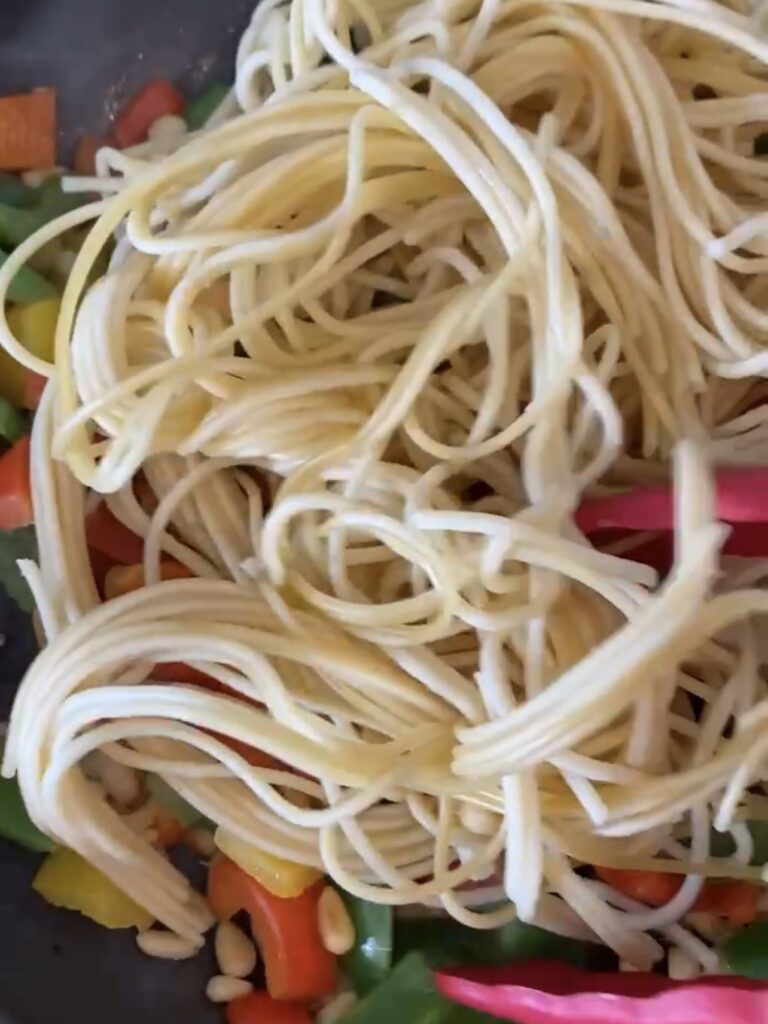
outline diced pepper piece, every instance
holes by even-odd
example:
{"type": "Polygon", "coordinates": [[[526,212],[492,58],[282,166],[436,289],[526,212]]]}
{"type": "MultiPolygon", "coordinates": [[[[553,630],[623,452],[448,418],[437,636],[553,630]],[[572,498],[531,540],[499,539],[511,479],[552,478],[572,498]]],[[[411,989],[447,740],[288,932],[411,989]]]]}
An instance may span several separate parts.
{"type": "Polygon", "coordinates": [[[227,1024],[312,1024],[313,1018],[306,1006],[296,1003],[283,1002],[272,999],[267,992],[251,992],[246,996],[228,1003],[225,1010],[227,1024]]]}
{"type": "Polygon", "coordinates": [[[37,408],[49,379],[30,370],[25,369],[24,378],[24,390],[23,405],[25,409],[33,410],[37,408]]]}
{"type": "Polygon", "coordinates": [[[186,800],[161,777],[153,773],[149,773],[146,780],[148,789],[154,801],[165,809],[169,816],[173,817],[179,824],[185,828],[198,824],[205,817],[186,800]]]}
{"type": "Polygon", "coordinates": [[[18,441],[0,457],[0,531],[11,531],[33,523],[33,516],[30,471],[30,437],[26,435],[18,441]]]}
{"type": "Polygon", "coordinates": [[[141,929],[149,928],[153,921],[152,915],[133,901],[102,873],[74,851],[59,846],[48,856],[37,873],[32,885],[33,889],[53,906],[78,912],[109,929],[118,929],[134,927],[141,929]]]}
{"type": "Polygon", "coordinates": [[[252,929],[264,961],[268,993],[273,999],[302,1002],[312,1000],[335,991],[338,980],[337,959],[324,948],[320,937],[317,916],[317,906],[323,887],[321,882],[297,897],[285,899],[274,896],[263,886],[226,857],[220,856],[212,862],[208,876],[208,903],[219,920],[227,920],[243,909],[250,915],[252,929]]]}
{"type": "Polygon", "coordinates": [[[215,834],[215,842],[220,851],[249,875],[254,878],[273,895],[285,899],[299,896],[322,878],[322,873],[317,869],[286,860],[273,855],[219,827],[215,834]]]}
{"type": "Polygon", "coordinates": [[[182,95],[170,81],[163,79],[156,79],[140,90],[117,116],[114,127],[114,136],[119,147],[124,148],[133,146],[146,140],[151,126],[161,117],[168,115],[181,115],[184,109],[184,99],[182,95]]]}
{"type": "MultiPolygon", "coordinates": [[[[135,591],[145,586],[145,579],[144,568],[142,564],[116,565],[107,573],[104,583],[105,598],[109,600],[135,591]]],[[[162,581],[191,578],[195,575],[187,567],[172,559],[163,559],[160,564],[160,577],[162,581]]]]}
{"type": "Polygon", "coordinates": [[[190,131],[196,131],[203,127],[211,116],[221,104],[229,93],[229,88],[217,81],[196,97],[188,102],[184,110],[184,118],[190,131]]]}
{"type": "Polygon", "coordinates": [[[47,168],[55,164],[55,146],[56,138],[55,115],[56,94],[54,89],[40,88],[29,93],[0,98],[0,169],[18,171],[47,168]]]}

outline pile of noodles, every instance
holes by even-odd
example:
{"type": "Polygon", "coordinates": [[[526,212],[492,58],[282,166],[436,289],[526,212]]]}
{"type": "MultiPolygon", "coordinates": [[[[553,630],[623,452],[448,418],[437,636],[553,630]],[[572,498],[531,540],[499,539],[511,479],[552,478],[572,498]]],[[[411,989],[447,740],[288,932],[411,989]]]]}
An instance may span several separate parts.
{"type": "Polygon", "coordinates": [[[725,529],[713,519],[711,467],[764,462],[768,456],[768,162],[755,154],[768,123],[768,49],[757,10],[705,0],[425,0],[264,0],[242,39],[233,93],[207,126],[163,159],[147,148],[99,153],[99,176],[71,186],[102,195],[22,244],[0,272],[0,303],[17,268],[54,235],[94,220],[65,290],[53,368],[23,350],[0,315],[0,342],[26,366],[51,378],[35,422],[31,457],[40,564],[24,563],[47,642],[21,685],[11,722],[3,772],[16,775],[37,825],[86,857],[172,930],[197,939],[209,924],[208,908],[166,858],[133,831],[86,779],[81,763],[92,750],[159,775],[207,817],[265,851],[322,869],[348,891],[378,903],[439,905],[461,922],[488,929],[517,916],[567,934],[596,936],[640,968],[658,960],[666,936],[712,967],[714,953],[678,923],[695,901],[704,876],[760,879],[746,820],[768,816],[766,658],[751,617],[768,609],[767,564],[721,559],[725,529]],[[572,520],[581,498],[667,478],[676,466],[676,563],[665,579],[630,556],[595,550],[572,520]],[[143,541],[146,588],[103,604],[91,574],[83,520],[98,497],[143,541]],[[685,876],[671,903],[648,911],[578,869],[593,864],[660,869],[685,876]],[[225,693],[165,681],[163,665],[181,659],[227,686],[225,693]],[[158,583],[161,556],[181,561],[197,578],[158,583]],[[252,767],[231,740],[258,747],[287,768],[252,767]],[[732,857],[710,855],[712,827],[733,837],[732,857]],[[93,269],[116,238],[107,273],[93,281],[93,269]]]}

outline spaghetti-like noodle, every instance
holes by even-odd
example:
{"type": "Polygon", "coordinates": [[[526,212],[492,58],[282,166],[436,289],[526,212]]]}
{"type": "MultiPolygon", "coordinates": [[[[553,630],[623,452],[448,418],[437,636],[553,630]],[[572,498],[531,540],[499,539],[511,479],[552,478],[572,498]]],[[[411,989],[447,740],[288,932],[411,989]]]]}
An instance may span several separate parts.
{"type": "Polygon", "coordinates": [[[235,90],[210,124],[169,156],[102,150],[98,177],[82,185],[105,196],[21,245],[0,271],[0,303],[17,268],[56,232],[94,218],[65,290],[53,368],[26,354],[0,317],[0,343],[30,368],[52,377],[33,429],[33,486],[41,562],[24,565],[48,642],[23,681],[13,712],[3,772],[16,774],[37,825],[89,859],[168,927],[196,940],[209,924],[207,908],[165,858],[134,833],[87,781],[79,764],[92,750],[158,774],[205,815],[261,849],[325,871],[353,894],[389,904],[437,903],[463,923],[486,929],[518,916],[569,934],[595,935],[640,968],[658,959],[660,931],[712,967],[712,952],[677,923],[697,899],[702,875],[760,879],[741,820],[766,800],[748,789],[767,777],[768,713],[763,655],[748,620],[768,608],[758,569],[746,586],[728,575],[713,593],[725,529],[714,522],[709,466],[764,461],[768,445],[763,379],[768,369],[768,163],[752,153],[768,122],[768,46],[743,0],[565,0],[379,0],[264,0],[239,46],[235,90]],[[678,496],[676,565],[664,581],[646,566],[593,548],[572,522],[582,495],[662,478],[674,455],[678,496]],[[87,489],[104,494],[113,513],[144,540],[145,588],[102,604],[90,570],[83,522],[87,489]],[[648,912],[576,871],[591,863],[679,872],[687,879],[670,904],[648,912]],[[226,695],[164,681],[163,665],[181,658],[229,687],[226,695]],[[492,875],[503,860],[503,907],[485,912],[462,883],[492,875]],[[302,773],[249,766],[227,738],[264,750],[302,773]],[[183,562],[197,578],[157,583],[162,553],[183,562]],[[737,839],[733,858],[710,856],[711,823],[737,839]],[[93,263],[116,235],[108,274],[87,286],[93,263]],[[153,511],[136,499],[133,483],[140,472],[158,500],[153,511]]]}

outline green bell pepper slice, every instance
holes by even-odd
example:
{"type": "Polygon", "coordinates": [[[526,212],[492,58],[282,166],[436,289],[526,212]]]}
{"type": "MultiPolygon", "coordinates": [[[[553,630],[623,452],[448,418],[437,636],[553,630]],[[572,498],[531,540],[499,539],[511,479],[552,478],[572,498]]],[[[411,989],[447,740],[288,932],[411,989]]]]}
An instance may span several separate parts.
{"type": "MultiPolygon", "coordinates": [[[[50,838],[40,831],[29,817],[16,779],[0,778],[0,835],[19,845],[36,852],[49,852],[54,848],[50,838]]],[[[5,743],[0,743],[0,758],[1,760],[5,743]]]]}
{"type": "Polygon", "coordinates": [[[188,102],[183,113],[184,118],[190,131],[196,131],[202,128],[214,112],[223,101],[229,92],[229,88],[221,83],[216,82],[195,98],[188,102]]]}
{"type": "Polygon", "coordinates": [[[409,1024],[492,1024],[498,1019],[452,1003],[435,992],[431,970],[424,957],[416,951],[406,956],[391,970],[380,984],[342,1016],[338,1024],[391,1024],[394,1019],[409,1024]]]}
{"type": "Polygon", "coordinates": [[[768,921],[762,920],[753,923],[732,933],[720,944],[719,951],[720,962],[724,970],[732,974],[752,980],[768,980],[768,921]]]}
{"type": "MultiPolygon", "coordinates": [[[[48,298],[55,297],[58,293],[53,284],[29,266],[23,266],[17,273],[11,282],[7,295],[9,301],[20,304],[29,304],[41,301],[48,298]]],[[[8,253],[0,248],[0,268],[5,263],[8,257],[8,253]]]]}
{"type": "Polygon", "coordinates": [[[387,975],[391,967],[393,952],[393,913],[390,907],[363,900],[339,891],[354,927],[355,943],[352,949],[340,959],[341,970],[359,995],[364,995],[379,984],[387,975]]]}

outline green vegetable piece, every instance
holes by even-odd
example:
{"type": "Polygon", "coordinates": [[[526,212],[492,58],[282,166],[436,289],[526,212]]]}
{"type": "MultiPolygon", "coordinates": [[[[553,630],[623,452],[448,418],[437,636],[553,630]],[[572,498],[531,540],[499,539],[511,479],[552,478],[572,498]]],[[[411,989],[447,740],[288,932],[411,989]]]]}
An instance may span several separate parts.
{"type": "Polygon", "coordinates": [[[223,101],[229,92],[229,87],[217,82],[186,104],[183,116],[190,131],[196,131],[203,127],[214,112],[223,101]]]}
{"type": "MultiPolygon", "coordinates": [[[[0,778],[0,835],[28,849],[38,852],[48,852],[53,849],[53,842],[35,826],[27,813],[17,780],[0,778]]],[[[0,744],[0,760],[2,757],[4,744],[0,744]]]]}
{"type": "MultiPolygon", "coordinates": [[[[747,821],[753,843],[753,852],[751,864],[760,867],[768,861],[768,821],[764,820],[747,821]]],[[[735,845],[730,833],[723,833],[712,830],[710,834],[710,854],[715,857],[731,857],[735,851],[735,845]]]]}
{"type": "Polygon", "coordinates": [[[29,526],[12,531],[0,532],[0,585],[19,606],[24,611],[30,613],[34,610],[34,602],[30,591],[16,564],[17,559],[37,559],[37,547],[34,527],[29,526]]]}
{"type": "Polygon", "coordinates": [[[719,950],[721,966],[732,974],[754,980],[768,980],[768,921],[757,921],[730,934],[721,945],[719,950]]]}
{"type": "Polygon", "coordinates": [[[201,823],[204,819],[203,815],[180,795],[158,775],[151,773],[146,778],[147,788],[154,799],[167,810],[182,826],[189,827],[201,823]]]}
{"type": "MultiPolygon", "coordinates": [[[[12,302],[20,304],[30,304],[58,295],[57,290],[48,280],[28,266],[24,266],[17,273],[11,283],[6,297],[12,302]]],[[[0,249],[0,268],[5,263],[8,257],[8,253],[0,249]]]]}
{"type": "Polygon", "coordinates": [[[55,174],[48,177],[35,191],[35,206],[45,217],[44,223],[79,207],[89,200],[84,193],[68,193],[63,190],[60,175],[55,174]]]}
{"type": "Polygon", "coordinates": [[[390,1024],[394,1021],[402,1021],[408,1024],[491,1024],[498,1019],[457,1005],[446,1000],[435,991],[431,972],[423,956],[415,952],[402,959],[377,987],[347,1012],[338,1024],[390,1024]]]}
{"type": "Polygon", "coordinates": [[[42,209],[20,209],[0,202],[0,243],[10,249],[14,249],[52,218],[42,209]]]}
{"type": "Polygon", "coordinates": [[[27,427],[23,415],[9,402],[0,396],[0,438],[12,444],[27,432],[27,427]]]}
{"type": "Polygon", "coordinates": [[[541,958],[566,962],[581,967],[586,967],[594,950],[598,956],[599,947],[560,936],[534,926],[515,921],[496,929],[479,931],[444,918],[428,917],[397,921],[395,929],[395,953],[397,959],[415,950],[420,950],[432,968],[478,965],[501,966],[520,959],[541,958]]]}
{"type": "Polygon", "coordinates": [[[35,195],[35,190],[28,187],[19,176],[6,172],[0,172],[0,202],[16,207],[26,207],[33,203],[35,195]]]}
{"type": "Polygon", "coordinates": [[[344,892],[340,892],[353,924],[355,933],[355,946],[339,960],[342,971],[352,984],[358,995],[364,995],[381,982],[390,970],[393,951],[393,913],[390,907],[359,899],[344,892]]]}

